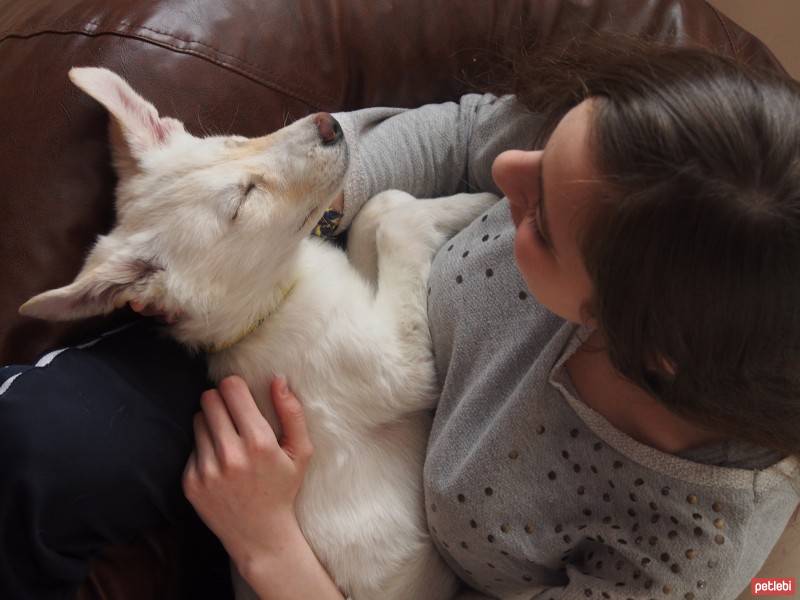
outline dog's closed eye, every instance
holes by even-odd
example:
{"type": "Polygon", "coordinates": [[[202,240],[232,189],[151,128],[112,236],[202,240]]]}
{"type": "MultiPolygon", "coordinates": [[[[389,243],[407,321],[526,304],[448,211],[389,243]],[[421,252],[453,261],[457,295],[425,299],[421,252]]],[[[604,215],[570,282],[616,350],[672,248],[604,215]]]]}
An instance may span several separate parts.
{"type": "Polygon", "coordinates": [[[256,188],[256,183],[250,182],[244,187],[236,205],[236,207],[231,219],[235,221],[238,215],[239,211],[249,196],[256,188]]]}

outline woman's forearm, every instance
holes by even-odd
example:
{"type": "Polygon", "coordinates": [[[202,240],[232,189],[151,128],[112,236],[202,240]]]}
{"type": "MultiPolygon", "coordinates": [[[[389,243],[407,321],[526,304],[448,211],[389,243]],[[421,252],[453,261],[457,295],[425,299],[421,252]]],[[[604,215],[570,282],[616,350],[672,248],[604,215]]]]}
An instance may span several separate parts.
{"type": "Polygon", "coordinates": [[[310,598],[317,600],[344,600],[344,597],[316,556],[298,527],[292,527],[277,549],[265,554],[250,557],[237,566],[241,575],[250,585],[261,600],[306,600],[310,598]]]}

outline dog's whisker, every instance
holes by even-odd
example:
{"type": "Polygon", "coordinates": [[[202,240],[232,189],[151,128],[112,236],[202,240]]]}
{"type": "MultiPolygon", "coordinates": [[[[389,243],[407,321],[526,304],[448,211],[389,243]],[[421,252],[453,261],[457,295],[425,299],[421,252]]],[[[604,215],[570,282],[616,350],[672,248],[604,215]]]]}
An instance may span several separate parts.
{"type": "Polygon", "coordinates": [[[233,115],[229,124],[227,127],[227,131],[230,132],[233,130],[233,127],[239,112],[240,105],[238,102],[235,107],[233,115]]]}
{"type": "Polygon", "coordinates": [[[208,131],[203,123],[200,110],[198,110],[196,116],[199,127],[204,137],[209,137],[209,135],[208,131]]]}

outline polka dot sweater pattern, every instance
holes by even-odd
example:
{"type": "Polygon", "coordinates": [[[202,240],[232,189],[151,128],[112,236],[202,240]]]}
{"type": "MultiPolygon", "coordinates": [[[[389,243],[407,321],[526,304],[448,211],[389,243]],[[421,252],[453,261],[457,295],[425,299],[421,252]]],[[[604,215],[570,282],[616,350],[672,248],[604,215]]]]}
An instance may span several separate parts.
{"type": "Polygon", "coordinates": [[[798,501],[795,493],[776,475],[760,482],[752,472],[693,463],[646,447],[623,434],[578,399],[563,363],[590,333],[551,315],[529,295],[513,261],[513,232],[507,202],[503,201],[446,245],[437,255],[430,278],[429,315],[443,391],[430,441],[425,472],[426,506],[429,525],[442,554],[467,583],[490,596],[533,598],[733,598],[745,588],[759,566],[753,563],[745,573],[739,565],[757,547],[749,537],[755,524],[769,543],[761,546],[760,557],[765,559],[798,501]],[[756,504],[753,490],[768,496],[756,504]]]}
{"type": "MultiPolygon", "coordinates": [[[[442,393],[435,417],[424,470],[425,509],[431,534],[444,559],[475,593],[469,596],[515,600],[628,599],[734,599],[747,586],[773,548],[799,501],[788,477],[799,469],[797,461],[744,445],[711,449],[704,462],[664,453],[628,437],[579,399],[563,364],[590,332],[550,314],[527,290],[513,260],[513,229],[507,200],[503,199],[439,250],[432,265],[428,297],[429,321],[442,393]]],[[[488,174],[492,158],[503,149],[524,147],[518,133],[533,122],[505,100],[469,94],[458,104],[432,105],[417,110],[377,109],[336,114],[350,143],[353,162],[345,189],[345,220],[372,194],[394,186],[422,197],[473,190],[495,191],[488,174]],[[421,154],[434,165],[400,164],[395,157],[416,152],[417,139],[429,149],[421,154]],[[421,182],[412,173],[425,173],[437,181],[421,182]],[[440,189],[442,179],[452,179],[450,188],[440,189]]]]}

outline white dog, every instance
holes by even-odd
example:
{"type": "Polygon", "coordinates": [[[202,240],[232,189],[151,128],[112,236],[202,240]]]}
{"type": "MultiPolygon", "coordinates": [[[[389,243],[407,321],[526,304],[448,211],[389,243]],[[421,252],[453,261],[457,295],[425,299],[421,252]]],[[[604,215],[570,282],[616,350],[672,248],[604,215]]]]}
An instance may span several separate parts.
{"type": "Polygon", "coordinates": [[[273,374],[284,374],[303,405],[315,452],[296,502],[297,519],[307,540],[340,589],[356,600],[393,600],[450,599],[456,594],[457,580],[436,551],[427,532],[423,506],[422,469],[433,408],[438,396],[426,311],[426,283],[433,254],[438,247],[497,200],[492,194],[465,194],[437,200],[417,200],[400,191],[383,192],[369,201],[352,222],[347,253],[308,235],[332,199],[341,191],[348,164],[348,148],[336,121],[324,113],[308,116],[270,135],[255,139],[216,136],[200,139],[188,134],[179,121],[163,117],[114,73],[104,69],[78,68],[69,71],[73,82],[105,106],[112,115],[112,148],[119,179],[116,199],[117,223],[109,235],[100,236],[73,284],[39,294],[20,307],[21,314],[53,320],[75,319],[109,312],[132,301],[161,306],[182,316],[170,328],[172,336],[192,349],[207,350],[212,380],[238,373],[246,380],[262,412],[280,437],[279,423],[272,407],[268,383],[273,374]]]}

